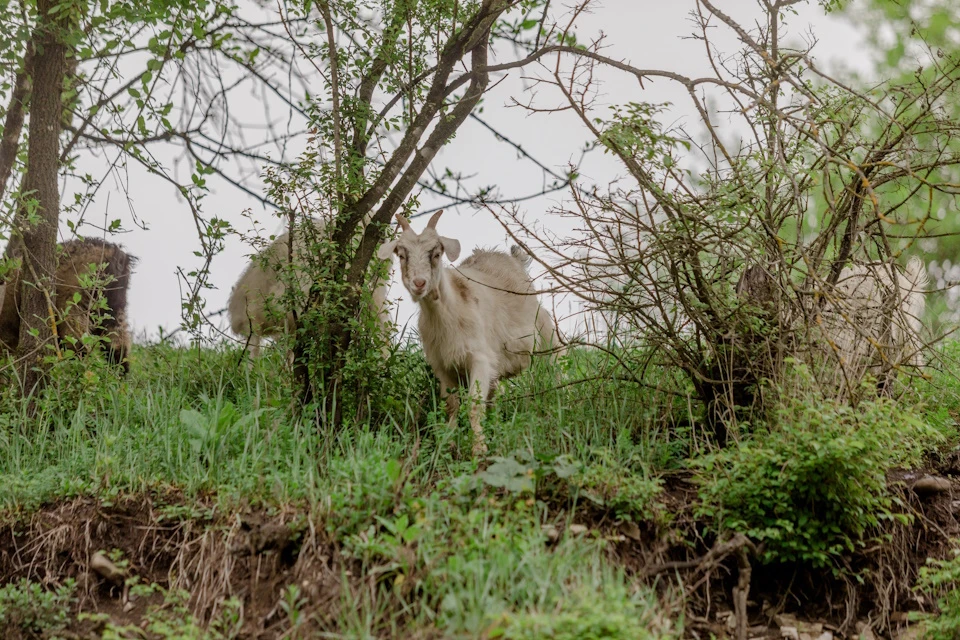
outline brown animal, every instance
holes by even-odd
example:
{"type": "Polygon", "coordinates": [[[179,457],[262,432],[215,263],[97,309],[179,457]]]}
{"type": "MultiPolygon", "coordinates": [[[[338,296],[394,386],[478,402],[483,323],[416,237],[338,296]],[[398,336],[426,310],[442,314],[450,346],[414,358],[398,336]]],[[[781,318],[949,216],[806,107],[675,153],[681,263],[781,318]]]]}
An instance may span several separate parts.
{"type": "MultiPolygon", "coordinates": [[[[131,336],[126,321],[127,296],[131,269],[138,259],[129,255],[118,245],[95,238],[78,238],[59,244],[58,249],[58,264],[55,276],[56,289],[55,302],[58,336],[65,347],[81,350],[80,338],[86,334],[108,338],[107,355],[109,361],[122,366],[124,373],[129,371],[128,355],[131,348],[131,336]],[[94,282],[106,282],[98,287],[83,287],[80,280],[89,274],[94,282]],[[75,338],[76,344],[62,341],[67,337],[75,338]],[[97,305],[102,298],[106,303],[105,310],[97,305]],[[78,303],[73,300],[78,292],[80,296],[78,303]]],[[[9,273],[0,293],[0,346],[14,352],[18,345],[21,319],[19,311],[20,275],[19,270],[9,273]]]]}

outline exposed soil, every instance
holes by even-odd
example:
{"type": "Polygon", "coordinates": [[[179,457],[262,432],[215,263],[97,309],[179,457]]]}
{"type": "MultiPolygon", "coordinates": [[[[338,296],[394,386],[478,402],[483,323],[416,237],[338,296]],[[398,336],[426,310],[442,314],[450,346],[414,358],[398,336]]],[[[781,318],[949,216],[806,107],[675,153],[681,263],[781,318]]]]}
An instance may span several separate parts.
{"type": "MultiPolygon", "coordinates": [[[[295,512],[268,513],[259,508],[233,514],[218,514],[210,507],[209,516],[165,517],[161,505],[184,504],[178,495],[169,495],[160,500],[153,496],[129,497],[111,505],[87,497],[44,507],[27,521],[0,526],[0,582],[6,584],[24,577],[53,587],[72,577],[77,582],[78,611],[107,614],[114,625],[140,625],[148,608],[162,601],[162,596],[133,598],[127,589],[90,569],[92,556],[99,551],[119,550],[126,576],[138,576],[141,584],[155,583],[167,589],[182,589],[190,594],[189,606],[202,623],[217,617],[228,598],[235,597],[242,601],[244,626],[241,637],[276,638],[284,632],[288,624],[279,604],[284,589],[292,583],[299,586],[304,602],[301,612],[312,619],[313,631],[335,626],[339,605],[343,566],[335,548],[295,512]]],[[[73,624],[69,631],[79,637],[99,637],[104,623],[86,621],[73,624]]],[[[13,630],[1,630],[5,638],[13,637],[13,630]]]]}
{"type": "MultiPolygon", "coordinates": [[[[301,637],[336,630],[345,588],[369,588],[358,567],[345,560],[309,514],[290,509],[269,512],[261,508],[247,508],[235,513],[219,513],[210,502],[187,501],[177,494],[128,497],[110,505],[88,497],[48,505],[26,519],[0,526],[0,584],[27,578],[53,588],[71,577],[77,584],[76,612],[104,614],[115,625],[142,626],[149,611],[164,603],[162,594],[134,597],[122,582],[90,568],[96,552],[114,553],[115,566],[144,584],[155,583],[169,590],[181,589],[190,594],[188,606],[202,624],[222,616],[225,600],[236,598],[243,608],[241,638],[301,637]],[[288,616],[280,604],[286,588],[297,584],[302,595],[301,613],[309,621],[300,634],[290,634],[288,616]]],[[[895,471],[888,478],[914,519],[910,525],[889,524],[889,540],[851,556],[849,570],[867,575],[865,584],[827,570],[813,571],[795,566],[751,566],[746,619],[750,638],[778,638],[784,612],[843,638],[852,635],[858,623],[870,625],[877,637],[897,637],[909,611],[931,609],[911,591],[918,569],[928,557],[945,558],[950,539],[959,537],[960,481],[931,492],[913,491],[912,486],[924,473],[895,471]]],[[[615,522],[604,514],[578,511],[577,521],[612,536],[611,556],[638,580],[659,585],[665,596],[674,598],[680,581],[687,604],[686,624],[688,637],[735,637],[733,595],[750,554],[744,540],[713,540],[691,516],[696,490],[684,475],[665,479],[665,500],[674,520],[666,530],[615,522]]],[[[99,638],[104,620],[73,620],[66,636],[99,638]]],[[[21,638],[20,630],[0,629],[3,638],[21,638]]],[[[930,471],[946,475],[943,468],[930,471]]]]}
{"type": "Polygon", "coordinates": [[[668,510],[676,516],[670,532],[639,544],[629,539],[617,544],[617,559],[642,578],[661,577],[665,593],[681,582],[686,603],[686,628],[689,637],[736,638],[734,624],[734,593],[740,577],[741,547],[748,564],[750,577],[745,621],[749,638],[781,638],[781,624],[792,619],[821,630],[807,635],[817,639],[824,630],[836,637],[856,637],[858,629],[868,625],[876,638],[907,638],[907,613],[914,611],[933,611],[933,604],[913,591],[919,569],[930,558],[945,559],[960,535],[960,478],[948,478],[953,461],[949,458],[935,468],[924,471],[891,471],[887,483],[902,503],[903,512],[913,515],[910,524],[888,523],[882,532],[884,540],[850,556],[844,573],[786,564],[764,566],[751,561],[749,547],[738,546],[736,540],[718,541],[692,518],[690,507],[696,499],[696,489],[685,476],[668,477],[665,487],[668,510]],[[865,578],[861,584],[854,576],[865,578]]]}

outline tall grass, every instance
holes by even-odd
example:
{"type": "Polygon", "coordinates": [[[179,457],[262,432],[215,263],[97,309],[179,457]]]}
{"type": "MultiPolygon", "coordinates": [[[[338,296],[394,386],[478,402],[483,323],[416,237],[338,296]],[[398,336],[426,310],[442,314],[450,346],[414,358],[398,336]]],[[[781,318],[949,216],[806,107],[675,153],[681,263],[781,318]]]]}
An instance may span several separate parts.
{"type": "MultiPolygon", "coordinates": [[[[0,507],[12,518],[47,502],[82,494],[109,499],[118,494],[173,489],[185,496],[214,496],[224,511],[252,503],[297,505],[317,520],[348,558],[353,558],[384,587],[374,590],[344,590],[343,619],[338,622],[343,637],[404,636],[428,629],[470,637],[494,633],[517,638],[536,637],[555,614],[560,614],[562,637],[579,637],[612,616],[607,637],[644,638],[629,621],[646,620],[669,636],[666,618],[655,620],[656,600],[648,590],[631,587],[626,575],[607,560],[602,539],[568,534],[552,545],[548,530],[563,530],[573,514],[553,510],[528,492],[506,493],[486,485],[470,452],[470,428],[448,429],[434,381],[415,348],[402,350],[392,356],[383,394],[372,395],[353,419],[338,430],[323,431],[297,411],[280,353],[271,353],[248,369],[235,348],[183,349],[159,345],[136,348],[131,376],[121,381],[91,363],[68,362],[56,372],[36,418],[10,397],[4,400],[0,457],[0,507]]],[[[556,388],[595,367],[595,354],[580,353],[565,360],[566,371],[543,365],[504,385],[486,424],[492,455],[550,458],[563,454],[588,466],[581,488],[604,496],[621,485],[638,486],[623,474],[654,475],[657,464],[681,464],[672,424],[675,404],[638,385],[599,380],[556,388]],[[616,479],[607,483],[605,470],[616,468],[616,479]]],[[[656,493],[656,484],[644,485],[643,502],[656,493]]]]}
{"type": "MultiPolygon", "coordinates": [[[[236,348],[192,349],[158,345],[136,348],[131,375],[121,381],[91,360],[59,365],[34,417],[10,395],[0,397],[0,509],[9,520],[48,502],[85,494],[110,499],[119,494],[174,490],[189,505],[193,498],[214,499],[226,511],[252,504],[291,505],[311,515],[344,555],[358,563],[378,589],[343,589],[343,619],[337,622],[343,637],[439,635],[520,638],[654,638],[676,633],[649,590],[637,587],[609,560],[601,534],[562,534],[573,520],[601,508],[609,521],[648,519],[654,528],[670,525],[658,503],[663,474],[682,469],[702,482],[704,526],[716,534],[767,526],[742,519],[736,512],[764,507],[751,493],[765,489],[754,467],[777,488],[796,448],[815,460],[827,443],[852,460],[850,468],[870,474],[871,500],[850,527],[845,551],[857,547],[864,527],[891,513],[883,484],[882,456],[865,466],[848,449],[851,443],[874,443],[900,429],[914,429],[915,441],[955,443],[960,384],[948,365],[892,408],[858,413],[823,404],[810,393],[786,395],[789,411],[772,412],[769,424],[748,424],[720,458],[702,430],[701,414],[680,376],[656,366],[636,380],[600,351],[576,350],[554,365],[542,361],[514,380],[504,382],[484,422],[492,458],[484,461],[471,458],[471,432],[462,418],[459,429],[448,429],[435,382],[416,347],[401,348],[367,378],[371,392],[339,428],[323,428],[298,409],[282,353],[271,351],[249,369],[236,348]],[[767,467],[755,452],[769,452],[767,467]],[[730,496],[746,496],[741,502],[731,506],[730,496]]],[[[867,478],[845,477],[831,501],[847,505],[867,478]]],[[[794,528],[784,527],[777,540],[804,559],[805,541],[791,539],[794,528]]],[[[960,349],[951,345],[943,353],[949,363],[960,349]]],[[[835,553],[818,554],[817,562],[832,563],[835,553]]],[[[806,539],[819,540],[819,531],[803,530],[806,539]]],[[[798,484],[797,495],[814,495],[798,484]]]]}

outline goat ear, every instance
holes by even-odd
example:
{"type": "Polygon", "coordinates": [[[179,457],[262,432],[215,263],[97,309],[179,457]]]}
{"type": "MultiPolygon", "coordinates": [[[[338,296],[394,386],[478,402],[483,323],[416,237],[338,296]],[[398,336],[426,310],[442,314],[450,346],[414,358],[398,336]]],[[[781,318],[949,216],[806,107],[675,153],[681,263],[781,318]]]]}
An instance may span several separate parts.
{"type": "Polygon", "coordinates": [[[377,255],[379,259],[384,260],[389,259],[394,252],[398,243],[397,239],[383,244],[379,249],[377,255]]]}
{"type": "Polygon", "coordinates": [[[445,253],[447,257],[451,262],[455,261],[459,257],[461,250],[460,242],[454,239],[445,237],[440,237],[441,242],[445,253]]]}

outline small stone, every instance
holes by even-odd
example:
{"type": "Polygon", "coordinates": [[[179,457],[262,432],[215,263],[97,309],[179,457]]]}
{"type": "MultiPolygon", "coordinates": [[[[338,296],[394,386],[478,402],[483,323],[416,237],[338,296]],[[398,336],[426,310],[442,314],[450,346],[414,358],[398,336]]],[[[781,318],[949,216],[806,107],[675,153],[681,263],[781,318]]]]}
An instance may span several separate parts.
{"type": "Polygon", "coordinates": [[[799,633],[801,624],[797,620],[797,619],[793,614],[783,613],[778,613],[773,616],[773,622],[778,627],[789,627],[796,628],[799,633]]]}
{"type": "Polygon", "coordinates": [[[809,633],[799,632],[799,640],[813,640],[813,638],[809,633]]]}
{"type": "Polygon", "coordinates": [[[856,623],[856,627],[859,640],[876,640],[876,637],[873,632],[869,625],[861,621],[856,623]]]}
{"type": "Polygon", "coordinates": [[[816,638],[816,640],[833,640],[834,638],[833,633],[830,631],[824,631],[821,635],[816,638]]]}
{"type": "Polygon", "coordinates": [[[894,635],[895,640],[917,640],[922,637],[921,627],[918,625],[913,625],[902,629],[894,635]]]}
{"type": "Polygon", "coordinates": [[[641,535],[639,527],[635,522],[629,521],[624,521],[620,523],[619,528],[620,533],[633,540],[638,542],[641,541],[641,535]]]}
{"type": "Polygon", "coordinates": [[[726,622],[726,627],[731,630],[736,630],[737,625],[737,621],[735,613],[731,612],[727,615],[726,622]]]}
{"type": "Polygon", "coordinates": [[[132,602],[127,602],[123,607],[123,611],[124,613],[128,613],[134,609],[136,605],[132,602]]]}
{"type": "Polygon", "coordinates": [[[782,626],[780,629],[780,634],[781,638],[785,638],[788,640],[800,640],[799,633],[796,627],[782,626]]]}
{"type": "Polygon", "coordinates": [[[800,622],[798,625],[798,629],[801,633],[805,633],[814,636],[819,636],[823,631],[823,624],[818,622],[800,622]]]}
{"type": "Polygon", "coordinates": [[[935,476],[928,475],[921,478],[914,483],[912,487],[913,491],[919,495],[933,495],[950,491],[952,487],[952,483],[948,479],[935,476]]]}
{"type": "Polygon", "coordinates": [[[586,533],[588,529],[586,526],[579,524],[571,524],[568,528],[569,533],[576,535],[586,533]]]}
{"type": "Polygon", "coordinates": [[[551,542],[556,542],[559,538],[559,533],[557,529],[554,525],[543,525],[543,532],[547,538],[551,542]]]}

